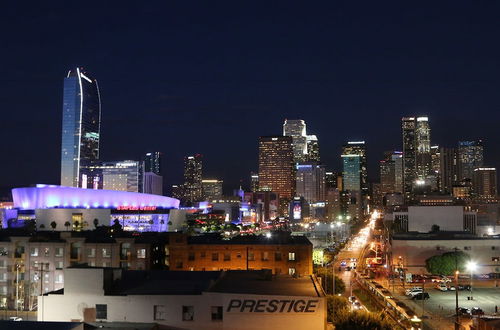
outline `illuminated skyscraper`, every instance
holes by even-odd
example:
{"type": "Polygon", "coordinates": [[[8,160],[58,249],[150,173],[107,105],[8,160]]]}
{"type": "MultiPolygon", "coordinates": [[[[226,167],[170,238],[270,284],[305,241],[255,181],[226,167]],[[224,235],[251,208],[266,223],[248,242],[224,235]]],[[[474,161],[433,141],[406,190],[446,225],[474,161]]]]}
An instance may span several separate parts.
{"type": "Polygon", "coordinates": [[[423,116],[421,117],[402,117],[402,124],[403,146],[403,182],[405,195],[408,199],[415,185],[427,185],[432,176],[432,167],[430,143],[430,127],[428,121],[428,117],[423,116]]]}
{"type": "Polygon", "coordinates": [[[255,192],[259,191],[259,175],[257,173],[253,173],[252,171],[251,176],[251,192],[255,192]]]}
{"type": "Polygon", "coordinates": [[[306,158],[308,162],[320,162],[320,154],[318,138],[314,135],[307,135],[306,138],[306,145],[307,153],[306,158]]]}
{"type": "Polygon", "coordinates": [[[197,155],[185,157],[184,162],[184,183],[183,188],[184,196],[183,200],[186,202],[191,204],[195,202],[201,201],[203,196],[202,177],[202,155],[196,154],[197,155]]]}
{"type": "Polygon", "coordinates": [[[299,163],[296,168],[297,168],[296,175],[296,197],[302,197],[309,203],[315,203],[321,201],[325,201],[326,196],[325,195],[326,182],[325,181],[325,170],[324,166],[313,162],[309,162],[305,163],[299,163]]]}
{"type": "Polygon", "coordinates": [[[458,143],[459,161],[459,180],[471,180],[473,177],[474,169],[478,168],[483,166],[483,144],[482,140],[478,140],[474,141],[462,141],[458,143]]]}
{"type": "Polygon", "coordinates": [[[283,136],[289,136],[293,138],[293,144],[294,160],[296,163],[305,161],[307,156],[307,145],[306,124],[304,120],[293,120],[285,119],[283,127],[283,136]]]}
{"type": "Polygon", "coordinates": [[[295,178],[294,159],[293,140],[291,136],[268,136],[259,138],[259,190],[263,190],[272,191],[278,193],[280,200],[285,199],[291,200],[294,196],[295,190],[295,178]]]}
{"type": "Polygon", "coordinates": [[[204,179],[202,180],[203,192],[203,199],[208,201],[221,198],[223,194],[222,188],[223,184],[223,180],[211,179],[204,179]]]}
{"type": "Polygon", "coordinates": [[[366,195],[369,189],[367,175],[367,169],[366,146],[364,141],[351,141],[344,145],[342,150],[343,168],[343,176],[344,190],[353,190],[360,191],[366,195]]]}
{"type": "Polygon", "coordinates": [[[158,175],[161,175],[161,171],[162,153],[160,152],[150,152],[145,154],[144,161],[144,172],[150,172],[154,173],[158,175]]]}
{"type": "Polygon", "coordinates": [[[98,85],[96,80],[86,73],[84,73],[80,67],[69,71],[64,81],[63,102],[62,136],[61,155],[61,185],[65,186],[80,187],[82,180],[85,180],[86,173],[83,168],[91,162],[99,159],[100,120],[101,116],[101,105],[98,85]]]}
{"type": "Polygon", "coordinates": [[[476,195],[480,197],[495,198],[497,194],[497,177],[496,168],[485,168],[482,167],[474,169],[473,175],[473,190],[476,195]]]}
{"type": "Polygon", "coordinates": [[[455,148],[447,148],[441,147],[439,152],[440,162],[440,183],[439,188],[442,193],[446,193],[451,194],[453,191],[453,185],[459,181],[459,175],[458,166],[459,168],[458,150],[455,148]]]}

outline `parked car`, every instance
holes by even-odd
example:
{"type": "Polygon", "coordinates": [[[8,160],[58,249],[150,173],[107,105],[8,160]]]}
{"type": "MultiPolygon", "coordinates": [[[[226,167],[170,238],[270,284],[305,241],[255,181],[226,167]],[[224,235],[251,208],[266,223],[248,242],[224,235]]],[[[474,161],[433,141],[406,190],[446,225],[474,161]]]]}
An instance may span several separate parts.
{"type": "Polygon", "coordinates": [[[411,299],[416,300],[426,300],[430,298],[429,294],[426,292],[420,292],[411,297],[411,299]]]}
{"type": "Polygon", "coordinates": [[[484,315],[484,311],[481,308],[477,307],[473,307],[471,310],[471,314],[474,315],[481,316],[479,315],[484,315]]]}
{"type": "Polygon", "coordinates": [[[440,284],[437,284],[435,288],[441,291],[448,291],[448,287],[443,283],[438,283],[440,284]]]}
{"type": "Polygon", "coordinates": [[[449,285],[448,288],[449,291],[455,291],[456,290],[455,286],[451,285],[449,285]]]}
{"type": "Polygon", "coordinates": [[[350,296],[349,298],[348,296],[348,301],[352,303],[356,301],[357,300],[355,296],[350,296]]]}
{"type": "Polygon", "coordinates": [[[415,290],[410,292],[409,295],[411,297],[412,297],[418,294],[423,292],[423,290],[421,289],[419,290],[415,290]]]}
{"type": "Polygon", "coordinates": [[[352,305],[354,310],[361,310],[362,308],[362,307],[359,301],[355,301],[352,305]]]}
{"type": "Polygon", "coordinates": [[[463,285],[459,284],[457,288],[461,291],[461,290],[465,290],[469,291],[471,290],[471,286],[469,285],[463,285]]]}
{"type": "Polygon", "coordinates": [[[424,290],[420,287],[414,287],[406,289],[405,293],[406,295],[410,295],[411,292],[421,292],[424,290]]]}
{"type": "Polygon", "coordinates": [[[471,310],[467,308],[463,307],[459,307],[458,310],[458,314],[460,315],[464,315],[468,316],[472,315],[471,312],[471,310]]]}

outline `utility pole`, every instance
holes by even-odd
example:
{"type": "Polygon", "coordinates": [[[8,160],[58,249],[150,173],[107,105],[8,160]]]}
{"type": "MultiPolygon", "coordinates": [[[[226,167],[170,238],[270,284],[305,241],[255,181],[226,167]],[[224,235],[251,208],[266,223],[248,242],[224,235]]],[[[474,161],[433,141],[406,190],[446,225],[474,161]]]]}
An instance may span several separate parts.
{"type": "Polygon", "coordinates": [[[459,310],[458,307],[458,274],[459,276],[458,263],[457,256],[458,248],[455,247],[454,249],[455,253],[455,264],[456,268],[455,275],[455,291],[456,295],[455,300],[456,304],[455,315],[455,330],[461,329],[460,328],[459,310]]]}
{"type": "Polygon", "coordinates": [[[335,281],[335,262],[336,256],[333,257],[332,266],[332,294],[335,295],[335,288],[336,290],[335,281]]]}
{"type": "Polygon", "coordinates": [[[17,262],[15,266],[16,268],[16,302],[15,300],[16,308],[16,317],[18,317],[18,313],[19,313],[18,309],[19,305],[19,268],[20,266],[17,262]]]}

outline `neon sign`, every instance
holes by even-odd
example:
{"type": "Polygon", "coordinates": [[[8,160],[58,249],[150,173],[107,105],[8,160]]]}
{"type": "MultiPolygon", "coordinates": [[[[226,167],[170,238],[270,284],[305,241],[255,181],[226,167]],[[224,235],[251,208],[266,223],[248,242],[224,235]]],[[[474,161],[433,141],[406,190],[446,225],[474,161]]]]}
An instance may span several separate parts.
{"type": "Polygon", "coordinates": [[[158,208],[155,206],[119,206],[118,205],[117,210],[122,211],[154,211],[158,208]]]}

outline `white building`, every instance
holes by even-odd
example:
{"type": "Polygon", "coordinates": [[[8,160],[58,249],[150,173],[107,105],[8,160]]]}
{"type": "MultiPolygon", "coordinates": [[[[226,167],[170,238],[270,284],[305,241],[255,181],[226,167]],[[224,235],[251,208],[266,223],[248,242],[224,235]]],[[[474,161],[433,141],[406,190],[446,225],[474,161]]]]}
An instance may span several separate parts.
{"type": "Polygon", "coordinates": [[[65,272],[65,287],[63,291],[54,292],[40,298],[38,321],[77,321],[130,322],[155,323],[180,329],[326,329],[326,301],[318,283],[314,277],[293,278],[289,276],[272,277],[268,271],[186,272],[148,271],[124,271],[108,268],[67,268],[65,272]]]}

